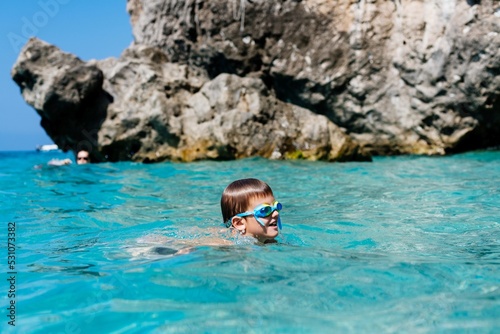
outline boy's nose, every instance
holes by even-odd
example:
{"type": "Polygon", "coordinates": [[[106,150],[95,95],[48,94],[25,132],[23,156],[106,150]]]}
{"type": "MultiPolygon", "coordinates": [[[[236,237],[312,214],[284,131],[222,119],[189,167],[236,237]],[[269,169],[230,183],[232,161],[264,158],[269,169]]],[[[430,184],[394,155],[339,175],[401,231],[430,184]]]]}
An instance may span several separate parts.
{"type": "Polygon", "coordinates": [[[279,214],[280,213],[276,210],[275,209],[272,213],[272,217],[277,217],[279,214]]]}

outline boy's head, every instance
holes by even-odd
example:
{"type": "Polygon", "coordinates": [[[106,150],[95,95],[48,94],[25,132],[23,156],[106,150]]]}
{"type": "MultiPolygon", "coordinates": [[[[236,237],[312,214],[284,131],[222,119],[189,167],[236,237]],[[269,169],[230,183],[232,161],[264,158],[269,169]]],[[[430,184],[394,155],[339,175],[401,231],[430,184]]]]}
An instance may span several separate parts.
{"type": "Polygon", "coordinates": [[[246,179],[237,180],[228,185],[224,191],[221,198],[221,208],[224,224],[228,227],[233,227],[239,231],[243,235],[247,234],[256,238],[263,242],[273,240],[278,234],[278,225],[281,223],[279,219],[279,212],[281,205],[275,201],[272,189],[264,182],[257,179],[250,178],[246,179]],[[263,209],[266,214],[257,217],[253,214],[253,210],[258,207],[263,209]]]}
{"type": "Polygon", "coordinates": [[[247,179],[242,179],[234,181],[225,188],[221,198],[221,208],[224,222],[228,228],[231,224],[227,222],[233,217],[238,214],[246,211],[249,204],[252,199],[270,196],[274,196],[270,187],[265,182],[252,178],[247,179]]]}

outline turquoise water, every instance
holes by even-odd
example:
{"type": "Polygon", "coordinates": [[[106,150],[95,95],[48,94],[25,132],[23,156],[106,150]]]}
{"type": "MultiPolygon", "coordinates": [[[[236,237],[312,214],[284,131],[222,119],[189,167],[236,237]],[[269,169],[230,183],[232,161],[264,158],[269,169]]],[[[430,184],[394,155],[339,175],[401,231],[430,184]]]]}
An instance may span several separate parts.
{"type": "MultiPolygon", "coordinates": [[[[492,333],[500,331],[500,151],[488,151],[444,157],[399,157],[377,158],[371,163],[282,162],[253,159],[226,162],[164,163],[150,165],[126,163],[33,168],[53,158],[73,157],[62,153],[0,152],[1,242],[7,259],[7,222],[16,222],[16,332],[25,333],[324,333],[492,333]],[[282,213],[284,228],[277,244],[260,246],[245,238],[235,238],[221,231],[219,201],[223,188],[235,178],[256,177],[269,183],[284,206],[282,213]],[[169,249],[179,249],[208,237],[227,237],[236,244],[228,246],[199,245],[180,255],[169,254],[169,249]]],[[[6,306],[9,302],[6,285],[2,297],[2,331],[9,329],[6,306]]]]}

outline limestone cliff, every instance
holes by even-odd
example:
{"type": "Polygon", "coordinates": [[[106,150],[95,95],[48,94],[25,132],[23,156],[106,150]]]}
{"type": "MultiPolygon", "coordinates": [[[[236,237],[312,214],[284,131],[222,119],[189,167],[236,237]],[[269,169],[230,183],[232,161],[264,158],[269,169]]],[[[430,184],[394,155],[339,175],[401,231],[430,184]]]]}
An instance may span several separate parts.
{"type": "Polygon", "coordinates": [[[231,159],[257,155],[275,159],[296,158],[335,160],[366,159],[367,154],[443,154],[500,145],[500,20],[500,5],[498,1],[448,0],[439,1],[379,0],[237,0],[129,0],[127,4],[135,41],[119,58],[85,63],[53,46],[35,39],[30,40],[21,53],[12,73],[25,98],[42,115],[42,125],[58,145],[67,149],[90,148],[96,160],[115,160],[157,161],[167,159],[189,161],[199,159],[231,159]]]}

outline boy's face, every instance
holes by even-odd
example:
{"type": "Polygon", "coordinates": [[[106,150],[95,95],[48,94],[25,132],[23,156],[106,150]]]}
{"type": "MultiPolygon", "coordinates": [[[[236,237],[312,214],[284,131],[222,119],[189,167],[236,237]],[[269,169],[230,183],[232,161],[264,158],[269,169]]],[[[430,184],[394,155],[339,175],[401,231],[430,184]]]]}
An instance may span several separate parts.
{"type": "MultiPolygon", "coordinates": [[[[279,232],[277,223],[279,214],[277,211],[273,211],[273,213],[267,217],[259,218],[259,220],[265,225],[263,226],[258,222],[254,216],[248,216],[243,218],[245,222],[246,234],[254,237],[261,242],[272,241],[278,236],[279,232]]],[[[270,196],[261,197],[252,199],[245,211],[252,211],[259,205],[263,204],[267,204],[271,205],[275,200],[273,196],[269,195],[270,196]]]]}

